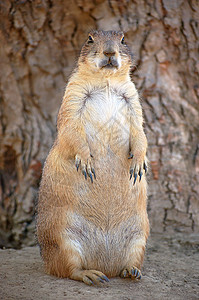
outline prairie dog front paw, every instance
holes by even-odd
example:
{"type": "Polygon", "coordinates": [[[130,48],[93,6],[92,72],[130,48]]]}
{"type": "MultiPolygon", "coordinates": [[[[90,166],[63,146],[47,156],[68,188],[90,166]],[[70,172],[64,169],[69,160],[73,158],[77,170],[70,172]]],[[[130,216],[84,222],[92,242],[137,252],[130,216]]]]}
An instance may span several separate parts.
{"type": "Polygon", "coordinates": [[[142,158],[134,156],[130,153],[130,157],[128,158],[132,159],[132,161],[130,167],[130,179],[131,181],[132,177],[134,178],[133,183],[134,184],[135,184],[138,177],[140,182],[143,175],[145,171],[146,174],[147,170],[147,166],[146,157],[142,158]]]}
{"type": "Polygon", "coordinates": [[[143,175],[143,174],[147,172],[147,160],[146,156],[147,144],[147,140],[145,135],[143,131],[139,131],[133,136],[130,147],[131,146],[130,150],[129,159],[131,159],[130,170],[130,180],[131,180],[133,176],[134,179],[133,184],[135,184],[137,180],[137,179],[139,175],[139,180],[140,182],[143,175]]]}
{"type": "Polygon", "coordinates": [[[89,176],[92,183],[93,183],[93,178],[96,179],[96,176],[95,171],[93,165],[91,155],[89,158],[85,159],[83,159],[78,153],[75,157],[75,165],[78,172],[79,168],[87,181],[87,177],[89,176]]]}

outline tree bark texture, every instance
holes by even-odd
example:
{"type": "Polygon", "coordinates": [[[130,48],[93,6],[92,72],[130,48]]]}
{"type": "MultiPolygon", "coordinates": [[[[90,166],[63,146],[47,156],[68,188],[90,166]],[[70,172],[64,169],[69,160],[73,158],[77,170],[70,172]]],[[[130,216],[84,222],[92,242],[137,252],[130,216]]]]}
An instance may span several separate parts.
{"type": "Polygon", "coordinates": [[[151,230],[155,232],[174,231],[182,231],[191,232],[197,230],[199,223],[199,57],[198,53],[199,39],[199,2],[195,0],[137,0],[133,1],[75,0],[56,0],[14,1],[0,1],[0,133],[1,137],[0,154],[0,242],[1,246],[13,246],[30,245],[35,242],[34,233],[35,222],[34,209],[43,164],[56,135],[56,117],[63,95],[67,79],[74,66],[81,47],[91,29],[122,30],[126,33],[126,40],[129,44],[135,57],[135,66],[131,77],[139,91],[145,119],[145,130],[149,143],[148,156],[150,163],[148,212],[150,217],[151,230]]]}

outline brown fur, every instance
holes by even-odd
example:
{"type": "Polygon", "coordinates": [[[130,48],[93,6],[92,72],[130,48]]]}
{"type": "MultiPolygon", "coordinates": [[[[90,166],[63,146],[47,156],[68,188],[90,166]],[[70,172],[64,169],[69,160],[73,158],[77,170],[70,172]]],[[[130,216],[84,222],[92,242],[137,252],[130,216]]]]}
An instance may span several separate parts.
{"type": "Polygon", "coordinates": [[[121,275],[123,277],[136,277],[131,274],[131,270],[141,267],[143,261],[146,241],[149,233],[149,225],[146,208],[147,190],[147,185],[143,166],[146,161],[147,142],[143,129],[143,122],[142,111],[137,92],[134,85],[130,80],[129,71],[132,63],[132,59],[129,49],[122,41],[123,33],[119,32],[112,32],[94,31],[83,47],[77,66],[68,83],[58,117],[57,127],[58,131],[57,139],[47,158],[43,172],[39,195],[37,222],[37,236],[45,266],[46,272],[61,277],[66,277],[83,281],[88,284],[104,281],[103,273],[110,277],[121,275]],[[134,177],[129,181],[129,170],[134,170],[133,174],[142,172],[144,176],[133,184],[134,177]],[[80,165],[78,173],[75,167],[75,163],[80,165]],[[134,155],[132,159],[128,159],[129,153],[134,155]],[[93,177],[94,183],[90,181],[89,174],[93,177]],[[94,177],[94,168],[96,173],[96,181],[94,177]],[[86,173],[88,178],[83,178],[86,173]]]}

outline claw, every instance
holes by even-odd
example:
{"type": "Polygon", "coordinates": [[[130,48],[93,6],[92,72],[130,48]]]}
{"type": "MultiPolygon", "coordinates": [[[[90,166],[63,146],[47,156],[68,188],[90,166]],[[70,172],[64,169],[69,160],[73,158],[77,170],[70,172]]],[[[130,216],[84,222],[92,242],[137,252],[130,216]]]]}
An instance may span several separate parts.
{"type": "Polygon", "coordinates": [[[147,166],[145,162],[144,161],[143,167],[145,171],[146,174],[147,172],[147,166]]]}
{"type": "Polygon", "coordinates": [[[123,273],[124,279],[127,275],[127,271],[125,270],[124,269],[123,273]]]}
{"type": "Polygon", "coordinates": [[[84,282],[89,285],[94,285],[93,281],[87,276],[86,277],[86,278],[84,282]]]}
{"type": "Polygon", "coordinates": [[[141,170],[139,172],[140,179],[139,180],[140,182],[143,174],[141,170]]]}
{"type": "Polygon", "coordinates": [[[92,183],[93,183],[93,179],[92,174],[91,172],[88,172],[88,174],[90,178],[92,183]]]}
{"type": "Polygon", "coordinates": [[[133,186],[136,182],[137,176],[137,173],[134,173],[134,181],[133,186]]]}
{"type": "Polygon", "coordinates": [[[134,169],[130,169],[130,181],[133,175],[134,169]]]}
{"type": "Polygon", "coordinates": [[[135,271],[134,267],[131,271],[131,273],[134,277],[135,273],[135,271]]]}
{"type": "Polygon", "coordinates": [[[80,162],[80,159],[76,158],[75,163],[75,164],[77,171],[78,171],[80,164],[81,160],[80,162]]]}
{"type": "Polygon", "coordinates": [[[104,283],[104,280],[103,279],[99,277],[99,281],[102,283],[104,283]]]}
{"type": "Polygon", "coordinates": [[[86,180],[87,180],[87,174],[85,170],[82,170],[82,174],[83,174],[86,180]]]}
{"type": "Polygon", "coordinates": [[[75,163],[75,164],[77,171],[78,171],[80,163],[79,165],[79,163],[75,163]]]}
{"type": "Polygon", "coordinates": [[[108,280],[107,275],[106,277],[105,275],[101,277],[107,282],[109,282],[109,278],[108,280]]]}
{"type": "Polygon", "coordinates": [[[136,276],[137,278],[140,277],[140,274],[138,270],[136,276]]]}
{"type": "Polygon", "coordinates": [[[131,270],[132,277],[133,276],[137,279],[141,279],[142,275],[141,277],[141,273],[138,269],[134,268],[131,270]]]}
{"type": "Polygon", "coordinates": [[[130,151],[128,159],[132,159],[134,156],[130,151]]]}
{"type": "Polygon", "coordinates": [[[96,176],[94,168],[91,168],[91,172],[93,173],[94,177],[95,180],[96,178],[96,176]]]}

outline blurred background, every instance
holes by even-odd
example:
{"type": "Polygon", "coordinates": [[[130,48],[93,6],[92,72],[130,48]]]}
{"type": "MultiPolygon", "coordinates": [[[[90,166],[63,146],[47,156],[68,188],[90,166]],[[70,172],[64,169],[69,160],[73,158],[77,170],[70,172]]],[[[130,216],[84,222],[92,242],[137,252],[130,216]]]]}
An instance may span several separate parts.
{"type": "Polygon", "coordinates": [[[171,234],[178,232],[190,233],[199,230],[199,50],[199,2],[195,0],[128,0],[113,1],[97,0],[53,0],[17,1],[5,0],[0,2],[0,172],[0,247],[18,247],[35,244],[35,205],[43,164],[55,138],[56,132],[56,117],[60,106],[67,80],[76,63],[80,49],[91,29],[122,30],[126,33],[126,40],[134,54],[136,66],[132,72],[132,79],[139,91],[145,119],[144,125],[149,144],[148,155],[150,162],[148,213],[150,218],[151,231],[171,234]]]}

